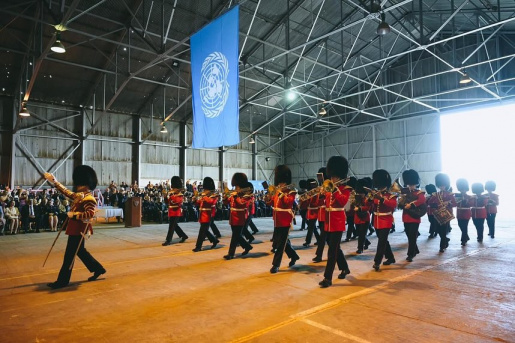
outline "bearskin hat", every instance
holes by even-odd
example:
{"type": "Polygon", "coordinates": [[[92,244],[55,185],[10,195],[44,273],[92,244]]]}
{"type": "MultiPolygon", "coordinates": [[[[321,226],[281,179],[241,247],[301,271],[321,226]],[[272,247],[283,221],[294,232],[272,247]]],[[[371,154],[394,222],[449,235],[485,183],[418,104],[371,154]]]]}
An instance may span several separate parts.
{"type": "Polygon", "coordinates": [[[319,168],[318,173],[322,173],[324,178],[324,180],[328,178],[327,174],[326,167],[321,167],[323,168],[319,168]]]}
{"type": "Polygon", "coordinates": [[[307,190],[311,190],[317,187],[318,184],[316,179],[311,178],[306,181],[307,183],[307,190]]]}
{"type": "Polygon", "coordinates": [[[348,183],[347,181],[347,185],[353,188],[354,189],[356,188],[358,179],[357,178],[352,176],[351,178],[350,176],[348,183]]]}
{"type": "Polygon", "coordinates": [[[278,165],[275,169],[275,171],[274,184],[277,185],[281,183],[290,184],[291,184],[292,175],[291,171],[287,165],[278,165]]]}
{"type": "Polygon", "coordinates": [[[202,185],[204,190],[214,191],[215,189],[215,185],[214,180],[210,177],[205,177],[203,180],[202,185]]]}
{"type": "Polygon", "coordinates": [[[239,186],[237,187],[243,188],[247,187],[248,179],[246,174],[239,172],[238,172],[234,174],[231,180],[231,185],[234,187],[239,186]]]}
{"type": "Polygon", "coordinates": [[[463,178],[461,178],[456,181],[456,186],[459,192],[465,192],[469,191],[469,185],[467,180],[463,178]]]}
{"type": "Polygon", "coordinates": [[[254,186],[251,182],[247,182],[242,188],[250,188],[253,194],[254,190],[254,186]]]}
{"type": "Polygon", "coordinates": [[[342,156],[333,156],[328,160],[326,168],[327,174],[329,178],[334,177],[338,177],[342,179],[346,178],[348,173],[349,164],[346,158],[342,156]]]}
{"type": "Polygon", "coordinates": [[[374,171],[372,176],[373,180],[373,184],[374,188],[380,189],[381,188],[388,188],[390,187],[392,183],[390,174],[386,170],[382,169],[379,169],[374,171]]]}
{"type": "Polygon", "coordinates": [[[425,190],[427,194],[432,194],[437,192],[436,186],[433,184],[429,184],[425,186],[425,190]]]}
{"type": "Polygon", "coordinates": [[[473,183],[471,186],[472,192],[477,195],[479,195],[483,193],[484,192],[484,188],[482,183],[473,183]]]}
{"type": "Polygon", "coordinates": [[[182,179],[178,176],[173,176],[171,179],[171,187],[174,188],[178,189],[183,188],[183,183],[182,179]]]}
{"type": "Polygon", "coordinates": [[[367,193],[367,190],[363,187],[371,188],[373,187],[372,183],[372,179],[368,177],[364,178],[357,180],[355,190],[358,193],[362,194],[367,193]]]}
{"type": "Polygon", "coordinates": [[[408,169],[410,170],[405,170],[402,174],[403,183],[405,187],[410,186],[408,185],[413,185],[418,187],[420,184],[420,178],[418,172],[412,169],[408,169]]]}
{"type": "Polygon", "coordinates": [[[435,181],[436,187],[440,188],[440,187],[444,186],[447,189],[449,189],[450,185],[450,179],[448,175],[443,173],[438,173],[435,177],[435,181]]]}
{"type": "Polygon", "coordinates": [[[308,181],[306,180],[300,180],[299,183],[299,188],[304,189],[308,188],[308,181]]]}
{"type": "Polygon", "coordinates": [[[98,183],[97,175],[93,168],[89,166],[85,165],[78,165],[74,170],[72,175],[72,179],[75,186],[87,186],[90,190],[94,190],[98,183]]]}
{"type": "Polygon", "coordinates": [[[491,191],[492,192],[496,190],[496,183],[494,181],[490,180],[485,183],[485,188],[487,191],[491,191]]]}

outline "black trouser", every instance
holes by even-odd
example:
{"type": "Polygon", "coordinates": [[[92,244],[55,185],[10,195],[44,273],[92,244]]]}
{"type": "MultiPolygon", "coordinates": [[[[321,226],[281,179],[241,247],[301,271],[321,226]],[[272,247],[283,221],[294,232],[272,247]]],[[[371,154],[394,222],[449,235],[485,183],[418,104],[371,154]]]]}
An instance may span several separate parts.
{"type": "Polygon", "coordinates": [[[383,256],[388,260],[395,259],[388,240],[388,236],[390,232],[390,228],[382,228],[380,229],[376,228],[376,234],[378,238],[377,250],[374,259],[375,264],[378,265],[382,262],[383,256]]]}
{"type": "Polygon", "coordinates": [[[288,237],[290,227],[275,227],[274,230],[275,234],[274,241],[275,246],[277,250],[275,253],[273,260],[273,266],[280,267],[283,255],[285,251],[289,259],[294,258],[299,259],[299,257],[291,245],[291,243],[288,237]]]}
{"type": "Polygon", "coordinates": [[[343,233],[343,231],[336,231],[332,232],[327,232],[328,242],[328,255],[327,262],[324,274],[324,279],[332,280],[332,277],[336,263],[337,263],[340,270],[349,270],[348,265],[342,250],[340,246],[343,233]]]}
{"type": "Polygon", "coordinates": [[[302,219],[301,226],[300,230],[304,230],[306,225],[307,221],[306,217],[308,209],[302,209],[298,211],[302,219]]]}
{"type": "Polygon", "coordinates": [[[206,236],[207,236],[210,242],[213,243],[217,240],[216,239],[208,230],[210,225],[210,223],[201,223],[197,240],[196,245],[196,249],[201,249],[206,236]]]}
{"type": "Polygon", "coordinates": [[[254,234],[255,234],[259,231],[254,222],[253,221],[254,215],[250,214],[248,218],[246,224],[247,227],[250,227],[253,233],[254,234]]]}
{"type": "Polygon", "coordinates": [[[251,246],[242,236],[242,234],[243,226],[231,226],[232,234],[232,235],[229,248],[229,253],[227,253],[231,256],[234,256],[237,245],[239,243],[242,248],[246,250],[250,250],[251,246]]]}
{"type": "Polygon", "coordinates": [[[324,229],[324,223],[326,222],[319,222],[320,232],[320,237],[319,237],[317,246],[316,255],[317,258],[322,259],[323,255],[323,251],[328,238],[327,233],[324,229]]]}
{"type": "Polygon", "coordinates": [[[212,217],[210,223],[210,227],[213,232],[213,234],[217,237],[221,237],[221,234],[214,221],[214,217],[212,217]]]}
{"type": "Polygon", "coordinates": [[[314,234],[317,241],[317,243],[320,239],[320,235],[317,230],[316,225],[316,219],[309,219],[307,223],[307,226],[308,228],[305,241],[308,245],[312,243],[311,242],[313,234],[314,234]]]}
{"type": "Polygon", "coordinates": [[[77,252],[77,258],[78,256],[90,272],[100,272],[104,269],[102,265],[85,249],[84,244],[84,239],[81,240],[82,236],[68,236],[68,239],[64,256],[63,263],[59,273],[58,278],[56,282],[61,285],[66,285],[69,283],[72,272],[72,266],[74,262],[75,253],[77,252]],[[78,247],[80,242],[80,248],[78,247]]]}
{"type": "Polygon", "coordinates": [[[368,246],[369,244],[370,246],[370,242],[366,237],[370,222],[369,224],[368,222],[363,224],[358,224],[357,223],[356,228],[358,235],[358,248],[356,249],[363,251],[364,249],[364,245],[368,246]]]}
{"type": "Polygon", "coordinates": [[[404,223],[405,232],[407,236],[408,240],[408,249],[407,253],[408,257],[415,257],[419,252],[419,250],[417,244],[418,231],[420,223],[408,223],[404,223]]]}
{"type": "Polygon", "coordinates": [[[447,234],[449,230],[450,224],[450,222],[449,222],[445,224],[441,225],[437,222],[435,223],[436,231],[440,237],[440,249],[442,250],[447,248],[449,244],[448,245],[449,239],[447,238],[447,234]]]}
{"type": "Polygon", "coordinates": [[[470,239],[468,235],[468,224],[470,219],[458,219],[458,225],[462,233],[461,238],[461,242],[464,243],[465,243],[470,239]]]}
{"type": "Polygon", "coordinates": [[[482,242],[483,238],[484,226],[485,218],[472,218],[472,219],[477,231],[477,238],[478,242],[482,242]]]}
{"type": "Polygon", "coordinates": [[[351,214],[347,216],[347,229],[346,240],[350,240],[352,237],[356,237],[357,236],[356,229],[354,222],[354,216],[355,215],[351,214]]]}
{"type": "Polygon", "coordinates": [[[166,238],[166,242],[170,243],[172,240],[174,232],[178,232],[177,233],[180,238],[189,238],[179,226],[178,223],[180,217],[176,216],[173,217],[169,217],[169,225],[168,232],[166,238]]]}
{"type": "Polygon", "coordinates": [[[428,219],[430,224],[429,230],[429,234],[432,236],[434,236],[437,234],[436,229],[436,227],[438,224],[435,218],[434,219],[434,215],[428,215],[428,219]]]}
{"type": "Polygon", "coordinates": [[[489,213],[491,214],[487,214],[487,216],[486,220],[489,230],[489,235],[492,236],[493,239],[495,235],[495,223],[496,213],[489,213]]]}

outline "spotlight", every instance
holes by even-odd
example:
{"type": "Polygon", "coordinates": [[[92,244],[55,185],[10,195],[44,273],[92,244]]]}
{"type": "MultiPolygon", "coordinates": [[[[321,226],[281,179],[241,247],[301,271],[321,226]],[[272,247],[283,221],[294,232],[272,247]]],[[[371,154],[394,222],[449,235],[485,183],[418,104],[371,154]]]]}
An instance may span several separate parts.
{"type": "Polygon", "coordinates": [[[288,83],[286,87],[286,97],[288,101],[293,101],[297,96],[296,92],[292,89],[291,84],[288,83]]]}
{"type": "Polygon", "coordinates": [[[172,66],[175,67],[179,67],[179,65],[180,65],[178,61],[174,60],[172,62],[172,66]]]}
{"type": "Polygon", "coordinates": [[[270,161],[270,157],[266,157],[265,160],[265,161],[269,162],[267,161],[270,161]]]}
{"type": "Polygon", "coordinates": [[[391,32],[391,29],[388,23],[386,23],[385,18],[385,14],[383,13],[381,13],[381,23],[378,25],[377,30],[377,34],[381,36],[383,36],[391,32]]]}
{"type": "Polygon", "coordinates": [[[163,123],[160,130],[161,133],[168,133],[168,131],[164,123],[163,123]]]}
{"type": "Polygon", "coordinates": [[[326,109],[323,107],[319,110],[318,115],[322,117],[326,115],[327,113],[326,109]]]}
{"type": "Polygon", "coordinates": [[[66,51],[66,50],[64,46],[61,42],[61,39],[60,32],[57,32],[56,35],[56,40],[52,46],[51,49],[53,52],[60,53],[65,53],[66,51]]]}
{"type": "Polygon", "coordinates": [[[25,117],[30,117],[30,112],[29,112],[24,104],[22,104],[22,108],[20,112],[19,113],[20,116],[25,117]]]}
{"type": "Polygon", "coordinates": [[[467,84],[471,82],[472,80],[468,75],[466,72],[464,72],[459,82],[461,84],[467,84]]]}
{"type": "Polygon", "coordinates": [[[255,140],[251,137],[249,141],[249,144],[255,144],[255,140]]]}

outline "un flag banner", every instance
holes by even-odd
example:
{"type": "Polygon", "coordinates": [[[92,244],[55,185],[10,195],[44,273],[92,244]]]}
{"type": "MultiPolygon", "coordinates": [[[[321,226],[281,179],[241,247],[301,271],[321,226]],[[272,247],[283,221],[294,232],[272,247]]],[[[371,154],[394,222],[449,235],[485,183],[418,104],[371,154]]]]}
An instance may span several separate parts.
{"type": "Polygon", "coordinates": [[[234,145],[239,142],[239,106],[238,99],[239,77],[238,51],[239,47],[239,5],[238,5],[203,28],[190,38],[191,48],[191,64],[193,96],[193,148],[210,148],[234,145]]]}

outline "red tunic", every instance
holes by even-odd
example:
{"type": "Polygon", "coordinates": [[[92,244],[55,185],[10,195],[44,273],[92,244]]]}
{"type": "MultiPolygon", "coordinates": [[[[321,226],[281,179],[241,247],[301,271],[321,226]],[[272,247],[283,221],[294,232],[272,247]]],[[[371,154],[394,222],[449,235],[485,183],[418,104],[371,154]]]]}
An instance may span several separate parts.
{"type": "Polygon", "coordinates": [[[309,220],[314,220],[318,219],[318,213],[320,208],[321,200],[319,199],[319,195],[316,195],[309,200],[304,202],[308,204],[307,209],[307,213],[306,218],[309,220]]]}
{"type": "MultiPolygon", "coordinates": [[[[415,190],[410,193],[412,193],[417,196],[417,198],[413,203],[412,201],[412,206],[419,206],[425,203],[425,192],[424,192],[420,190],[415,190]]],[[[406,210],[405,209],[403,210],[402,221],[405,223],[421,223],[421,218],[415,218],[408,214],[406,210]]]]}
{"type": "Polygon", "coordinates": [[[356,207],[358,207],[358,211],[354,211],[354,222],[356,225],[361,224],[365,224],[370,222],[370,211],[372,208],[372,201],[367,198],[363,195],[357,194],[356,197],[356,207]]]}
{"type": "Polygon", "coordinates": [[[73,218],[69,218],[65,233],[71,236],[79,236],[87,231],[94,232],[90,220],[95,216],[96,210],[96,201],[90,190],[83,192],[78,192],[76,193],[69,190],[57,181],[54,182],[55,187],[68,198],[72,199],[73,201],[70,212],[74,212],[73,218]]]}
{"type": "Polygon", "coordinates": [[[488,203],[486,207],[487,208],[487,212],[488,214],[492,214],[497,213],[497,207],[499,204],[499,195],[498,195],[494,193],[489,193],[487,194],[488,198],[488,203]]]}
{"type": "Polygon", "coordinates": [[[310,204],[310,201],[311,199],[303,201],[300,201],[299,208],[301,210],[307,210],[310,204]]]}
{"type": "Polygon", "coordinates": [[[223,201],[227,204],[230,204],[230,213],[229,224],[232,226],[244,226],[246,220],[248,216],[249,204],[249,199],[235,195],[231,195],[228,199],[223,201]]]}
{"type": "Polygon", "coordinates": [[[321,195],[318,195],[317,197],[319,201],[318,220],[318,222],[325,222],[326,212],[325,198],[325,194],[321,195]]]}
{"type": "Polygon", "coordinates": [[[471,196],[470,202],[472,218],[479,219],[484,219],[487,217],[487,213],[486,206],[488,202],[488,200],[485,196],[481,195],[478,196],[472,197],[471,196]]]}
{"type": "Polygon", "coordinates": [[[168,199],[168,216],[171,217],[182,217],[182,207],[183,201],[184,195],[183,197],[182,193],[176,194],[170,192],[167,201],[168,199]]]}
{"type": "Polygon", "coordinates": [[[433,214],[433,210],[429,205],[430,200],[433,196],[434,195],[429,195],[426,199],[426,204],[428,205],[427,208],[427,214],[428,216],[433,214]]]}
{"type": "Polygon", "coordinates": [[[393,212],[397,205],[397,196],[392,194],[388,192],[382,192],[381,194],[384,201],[382,202],[378,199],[373,199],[374,207],[374,221],[373,225],[375,229],[391,229],[394,220],[393,216],[393,212]]]}
{"type": "Polygon", "coordinates": [[[212,206],[216,205],[217,199],[216,197],[203,196],[196,202],[199,206],[199,223],[210,223],[211,219],[212,206]]]}
{"type": "Polygon", "coordinates": [[[249,198],[249,212],[251,216],[255,215],[255,197],[253,196],[249,198]]]}
{"type": "Polygon", "coordinates": [[[429,207],[433,207],[433,211],[438,208],[441,203],[447,203],[446,207],[452,214],[452,208],[457,206],[456,200],[453,193],[452,193],[445,191],[440,191],[437,193],[429,199],[427,203],[429,207]]]}
{"type": "Polygon", "coordinates": [[[219,199],[219,196],[214,196],[215,201],[216,200],[214,204],[212,205],[211,210],[212,208],[211,212],[211,216],[213,219],[216,215],[216,210],[217,212],[216,205],[219,199]]]}
{"type": "Polygon", "coordinates": [[[324,227],[324,231],[330,232],[345,231],[346,218],[346,214],[344,208],[345,204],[348,202],[352,189],[350,186],[342,185],[338,186],[338,190],[332,193],[327,191],[325,194],[326,216],[326,224],[324,227]]]}
{"type": "Polygon", "coordinates": [[[295,199],[295,192],[283,193],[277,192],[271,199],[268,204],[273,206],[273,211],[274,227],[290,227],[291,223],[294,216],[292,209],[295,199]]]}
{"type": "Polygon", "coordinates": [[[457,211],[456,218],[459,220],[470,220],[471,216],[471,209],[470,202],[471,198],[468,194],[464,193],[459,193],[457,196],[459,200],[457,200],[457,211]]]}

